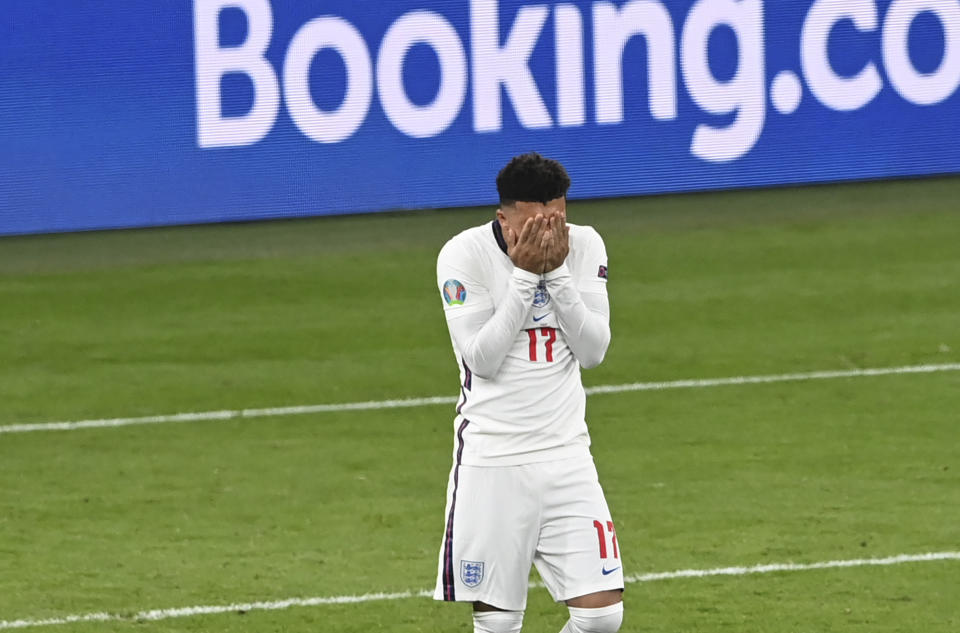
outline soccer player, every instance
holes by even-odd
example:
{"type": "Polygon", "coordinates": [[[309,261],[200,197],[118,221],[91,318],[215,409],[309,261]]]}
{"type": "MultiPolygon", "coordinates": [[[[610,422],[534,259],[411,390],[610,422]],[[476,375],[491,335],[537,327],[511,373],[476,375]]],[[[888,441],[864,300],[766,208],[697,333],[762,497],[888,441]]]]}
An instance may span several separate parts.
{"type": "Polygon", "coordinates": [[[512,159],[496,177],[500,201],[495,221],[461,232],[446,243],[438,256],[437,273],[447,324],[460,371],[461,392],[455,422],[454,462],[448,483],[445,532],[440,554],[435,599],[472,602],[475,633],[516,633],[521,630],[531,564],[535,564],[554,600],[566,602],[571,617],[560,633],[616,633],[622,622],[623,570],[614,527],[590,452],[580,368],[595,368],[603,359],[610,339],[606,252],[602,239],[593,228],[566,223],[566,195],[571,181],[560,163],[531,152],[512,159]]]}

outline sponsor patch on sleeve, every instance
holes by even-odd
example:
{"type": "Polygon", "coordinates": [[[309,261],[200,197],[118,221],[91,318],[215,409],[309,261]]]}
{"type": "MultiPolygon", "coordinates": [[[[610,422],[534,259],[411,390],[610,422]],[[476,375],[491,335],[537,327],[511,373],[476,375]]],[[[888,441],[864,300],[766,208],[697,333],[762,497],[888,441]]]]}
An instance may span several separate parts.
{"type": "Polygon", "coordinates": [[[608,279],[608,267],[604,265],[600,265],[599,268],[598,277],[602,278],[603,279],[608,279]]]}
{"type": "Polygon", "coordinates": [[[466,290],[463,284],[457,280],[453,279],[448,279],[443,286],[443,295],[444,299],[448,305],[463,305],[465,301],[467,294],[466,290]]]}

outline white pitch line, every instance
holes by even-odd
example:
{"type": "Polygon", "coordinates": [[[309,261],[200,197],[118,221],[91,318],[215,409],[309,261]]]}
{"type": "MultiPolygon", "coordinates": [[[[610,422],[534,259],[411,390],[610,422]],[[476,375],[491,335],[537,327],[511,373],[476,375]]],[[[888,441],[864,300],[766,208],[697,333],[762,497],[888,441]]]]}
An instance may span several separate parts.
{"type": "Polygon", "coordinates": [[[99,419],[76,421],[0,425],[0,433],[22,433],[44,431],[77,430],[83,429],[121,427],[125,426],[224,420],[299,415],[320,413],[417,407],[442,404],[455,404],[459,398],[446,396],[390,400],[266,408],[197,412],[138,417],[99,419]]]}
{"type": "Polygon", "coordinates": [[[917,562],[926,562],[954,560],[960,561],[960,551],[949,551],[918,554],[903,554],[882,558],[836,560],[803,564],[787,563],[764,564],[747,567],[738,566],[703,570],[690,569],[667,572],[650,573],[627,577],[625,581],[629,583],[638,582],[649,582],[661,580],[684,578],[697,578],[715,576],[738,576],[779,572],[803,571],[870,566],[886,566],[917,562]]]}
{"type": "MultiPolygon", "coordinates": [[[[101,612],[64,616],[55,618],[0,621],[0,630],[16,629],[60,625],[83,622],[123,621],[128,622],[153,621],[204,615],[231,613],[241,613],[258,610],[284,610],[289,608],[399,600],[432,597],[433,590],[425,590],[325,597],[295,598],[272,601],[146,610],[131,616],[101,612]]],[[[625,577],[625,583],[641,583],[684,578],[700,578],[716,576],[740,576],[780,572],[789,572],[870,566],[886,566],[910,563],[942,561],[960,561],[960,551],[947,551],[918,554],[902,554],[883,558],[836,560],[803,564],[787,563],[765,564],[747,567],[728,567],[708,569],[689,569],[643,574],[625,577]]],[[[533,583],[530,587],[543,587],[533,583]]]]}
{"type": "MultiPolygon", "coordinates": [[[[225,410],[136,417],[0,425],[0,434],[121,427],[125,426],[270,417],[364,410],[375,410],[456,404],[458,397],[432,396],[418,398],[250,409],[225,410]]],[[[960,371],[960,363],[947,363],[894,367],[820,371],[771,375],[745,376],[705,379],[691,379],[661,382],[647,382],[589,387],[585,390],[588,395],[661,390],[699,388],[850,378],[960,371]]]]}
{"type": "Polygon", "coordinates": [[[749,376],[708,379],[694,379],[663,382],[637,383],[618,385],[598,386],[586,389],[588,394],[600,394],[636,391],[648,391],[685,388],[697,388],[759,384],[849,378],[868,377],[960,371],[960,363],[947,363],[881,368],[870,368],[846,370],[833,370],[771,375],[749,376]]]}

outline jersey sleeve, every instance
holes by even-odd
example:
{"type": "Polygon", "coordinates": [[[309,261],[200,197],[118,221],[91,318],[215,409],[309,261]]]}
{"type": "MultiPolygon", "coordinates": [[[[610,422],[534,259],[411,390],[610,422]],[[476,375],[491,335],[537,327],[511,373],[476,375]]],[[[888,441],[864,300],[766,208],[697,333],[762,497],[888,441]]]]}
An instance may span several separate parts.
{"type": "Polygon", "coordinates": [[[494,312],[494,306],[490,291],[485,284],[484,276],[477,259],[451,241],[445,245],[438,256],[437,265],[437,282],[444,304],[445,315],[448,320],[479,313],[489,316],[494,312]]]}
{"type": "Polygon", "coordinates": [[[448,329],[463,361],[472,373],[482,378],[492,378],[498,371],[530,311],[539,276],[517,268],[513,270],[506,293],[499,304],[495,305],[482,270],[483,260],[475,253],[460,251],[448,242],[438,257],[437,272],[438,286],[443,300],[448,329]]]}
{"type": "Polygon", "coordinates": [[[583,254],[579,259],[575,281],[577,286],[582,293],[601,294],[605,297],[607,296],[608,266],[608,257],[603,239],[596,230],[591,227],[586,227],[586,237],[583,254]]]}
{"type": "Polygon", "coordinates": [[[572,352],[582,367],[588,369],[599,365],[603,360],[611,338],[609,322],[610,314],[607,290],[607,257],[604,243],[599,234],[591,228],[586,227],[582,254],[578,254],[572,270],[566,262],[555,270],[544,275],[550,293],[555,301],[560,327],[572,352]]]}

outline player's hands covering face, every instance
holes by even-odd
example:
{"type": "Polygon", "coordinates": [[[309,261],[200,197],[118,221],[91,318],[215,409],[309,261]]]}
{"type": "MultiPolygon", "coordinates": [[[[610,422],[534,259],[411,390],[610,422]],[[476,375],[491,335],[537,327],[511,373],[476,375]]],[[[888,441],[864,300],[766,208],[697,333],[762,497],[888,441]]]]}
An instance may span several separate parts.
{"type": "Polygon", "coordinates": [[[547,233],[549,223],[546,217],[541,214],[526,219],[518,235],[510,226],[505,226],[504,235],[508,248],[508,255],[513,262],[515,266],[536,274],[541,274],[544,268],[547,245],[551,238],[547,233]]]}
{"type": "Polygon", "coordinates": [[[553,271],[564,262],[569,252],[569,229],[562,214],[555,213],[547,216],[540,214],[527,219],[518,235],[508,226],[504,226],[504,237],[508,247],[508,254],[515,266],[536,274],[553,271]]]}
{"type": "Polygon", "coordinates": [[[548,236],[545,263],[543,272],[549,272],[561,266],[565,261],[569,253],[569,228],[566,224],[565,219],[565,215],[561,213],[555,213],[549,217],[548,224],[548,228],[546,232],[548,236]]]}

